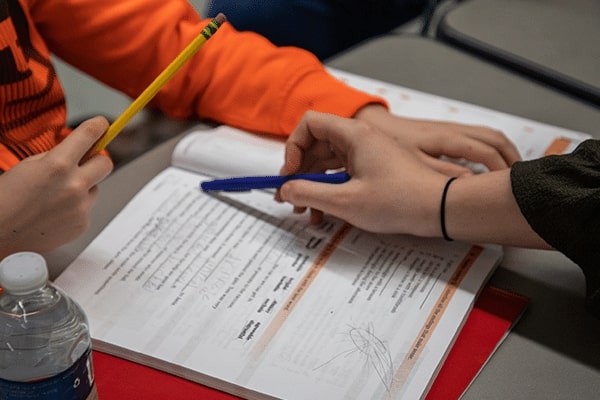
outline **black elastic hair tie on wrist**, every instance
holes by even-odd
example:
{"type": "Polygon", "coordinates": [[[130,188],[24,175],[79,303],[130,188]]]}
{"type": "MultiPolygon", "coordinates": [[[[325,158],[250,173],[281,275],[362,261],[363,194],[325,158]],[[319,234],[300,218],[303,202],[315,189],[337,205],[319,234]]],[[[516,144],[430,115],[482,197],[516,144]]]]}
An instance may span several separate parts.
{"type": "Polygon", "coordinates": [[[446,183],[444,187],[441,200],[440,211],[440,222],[441,230],[443,238],[447,241],[452,241],[453,239],[449,237],[446,230],[445,217],[445,206],[447,194],[450,184],[458,177],[451,177],[446,183]]]}

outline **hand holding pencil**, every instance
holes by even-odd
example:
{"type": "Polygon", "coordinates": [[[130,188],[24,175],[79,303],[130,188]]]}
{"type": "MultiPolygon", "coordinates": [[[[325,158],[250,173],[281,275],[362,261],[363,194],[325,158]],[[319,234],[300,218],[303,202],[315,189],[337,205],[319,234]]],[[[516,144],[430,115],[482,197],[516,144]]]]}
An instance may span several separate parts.
{"type": "Polygon", "coordinates": [[[189,45],[185,47],[182,51],[155,79],[108,128],[106,132],[96,145],[95,151],[98,152],[104,149],[120,132],[133,116],[146,106],[147,104],[174,75],[212,36],[226,20],[225,14],[219,13],[200,33],[189,45]]]}

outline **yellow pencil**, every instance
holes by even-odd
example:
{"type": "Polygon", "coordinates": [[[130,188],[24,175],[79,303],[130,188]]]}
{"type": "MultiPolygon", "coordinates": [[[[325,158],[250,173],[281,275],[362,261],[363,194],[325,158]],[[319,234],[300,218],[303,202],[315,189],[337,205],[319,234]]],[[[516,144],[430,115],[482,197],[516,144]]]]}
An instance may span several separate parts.
{"type": "Polygon", "coordinates": [[[134,115],[142,109],[172,77],[199,49],[217,30],[226,20],[225,14],[219,13],[202,31],[154,80],[129,106],[108,128],[106,132],[96,145],[96,151],[101,151],[113,140],[134,115]]]}

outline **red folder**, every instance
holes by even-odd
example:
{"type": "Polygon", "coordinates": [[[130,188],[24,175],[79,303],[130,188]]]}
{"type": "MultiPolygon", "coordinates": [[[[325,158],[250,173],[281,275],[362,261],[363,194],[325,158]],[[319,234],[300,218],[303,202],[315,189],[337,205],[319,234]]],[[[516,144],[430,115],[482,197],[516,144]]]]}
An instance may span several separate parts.
{"type": "MultiPolygon", "coordinates": [[[[427,396],[427,400],[443,399],[448,400],[459,398],[526,308],[528,301],[526,297],[486,285],[481,292],[456,341],[448,355],[427,396]]],[[[239,399],[234,396],[149,367],[96,351],[93,355],[96,383],[100,400],[142,399],[151,400],[175,399],[182,400],[226,400],[239,399]]]]}
{"type": "Polygon", "coordinates": [[[480,294],[444,363],[427,395],[425,400],[459,399],[484,365],[523,313],[529,301],[527,297],[487,285],[480,294]]]}

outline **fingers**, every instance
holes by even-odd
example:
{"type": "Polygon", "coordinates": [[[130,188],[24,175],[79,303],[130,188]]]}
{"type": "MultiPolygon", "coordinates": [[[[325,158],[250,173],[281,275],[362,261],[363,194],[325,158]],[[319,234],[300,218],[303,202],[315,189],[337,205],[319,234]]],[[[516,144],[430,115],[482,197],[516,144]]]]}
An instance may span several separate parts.
{"type": "Polygon", "coordinates": [[[472,175],[473,171],[469,168],[452,162],[442,160],[438,158],[435,158],[424,155],[421,155],[421,160],[428,166],[434,170],[447,176],[457,176],[472,175]]]}
{"type": "Polygon", "coordinates": [[[98,184],[103,180],[109,175],[113,168],[113,164],[109,157],[101,154],[96,154],[81,165],[80,170],[89,186],[91,188],[98,184]]]}
{"type": "Polygon", "coordinates": [[[512,166],[512,164],[522,159],[520,154],[515,144],[499,131],[491,131],[492,134],[486,134],[486,130],[478,129],[474,137],[481,142],[487,144],[500,153],[507,166],[512,166]]]}
{"type": "Polygon", "coordinates": [[[522,159],[516,147],[502,132],[485,127],[456,124],[450,124],[456,133],[457,137],[452,140],[443,141],[443,155],[453,157],[464,158],[484,164],[491,170],[503,169],[510,166],[515,162],[522,159]]]}
{"type": "Polygon", "coordinates": [[[486,165],[490,169],[501,169],[510,166],[521,158],[516,147],[502,132],[487,127],[458,123],[435,121],[429,121],[398,117],[384,113],[376,120],[369,120],[374,126],[378,127],[401,145],[409,145],[416,148],[432,157],[447,156],[453,158],[463,158],[486,165]]]}
{"type": "Polygon", "coordinates": [[[337,116],[309,111],[303,117],[286,142],[285,151],[285,163],[281,170],[282,175],[300,171],[315,171],[340,167],[352,139],[353,133],[365,128],[355,120],[343,118],[337,116]]]}
{"type": "Polygon", "coordinates": [[[100,137],[105,133],[108,126],[108,121],[102,116],[92,118],[83,122],[75,129],[60,143],[51,151],[47,154],[54,160],[61,160],[58,165],[62,165],[68,168],[78,168],[84,183],[90,190],[101,181],[112,171],[113,165],[109,157],[93,152],[93,147],[100,137]]]}
{"type": "Polygon", "coordinates": [[[316,141],[309,149],[303,150],[295,146],[292,142],[288,143],[285,152],[285,161],[283,166],[279,174],[286,175],[301,171],[306,172],[313,172],[339,168],[343,164],[337,156],[328,142],[316,141]]]}
{"type": "Polygon", "coordinates": [[[305,113],[300,121],[286,142],[285,147],[285,157],[284,164],[280,172],[283,175],[291,174],[300,170],[306,153],[317,139],[313,134],[310,128],[310,121],[316,117],[315,113],[310,111],[305,113]]]}
{"type": "Polygon", "coordinates": [[[294,209],[299,211],[308,208],[319,211],[315,212],[311,212],[311,223],[319,223],[324,213],[343,218],[343,208],[339,204],[339,199],[344,198],[345,186],[350,183],[338,184],[332,184],[322,183],[300,180],[286,182],[280,189],[280,197],[282,201],[288,202],[294,205],[294,209]]]}
{"type": "Polygon", "coordinates": [[[92,147],[106,131],[108,127],[108,121],[103,117],[99,116],[85,121],[75,129],[54,149],[53,154],[56,156],[74,163],[79,163],[82,158],[92,149],[92,147]]]}
{"type": "MultiPolygon", "coordinates": [[[[434,135],[413,144],[424,153],[433,158],[444,156],[457,159],[465,159],[471,162],[481,163],[491,170],[499,170],[509,167],[521,158],[518,151],[512,142],[499,132],[490,129],[451,124],[447,124],[445,130],[441,131],[442,135],[434,135]]],[[[441,171],[445,168],[454,169],[448,162],[441,161],[449,165],[440,169],[441,163],[437,163],[436,169],[441,171]]],[[[398,143],[402,146],[402,140],[398,143]]]]}
{"type": "Polygon", "coordinates": [[[473,162],[484,164],[491,170],[497,170],[509,167],[513,163],[505,159],[498,149],[484,142],[471,138],[463,136],[440,144],[439,155],[442,155],[453,158],[463,158],[473,162]]]}
{"type": "Polygon", "coordinates": [[[319,225],[324,219],[324,213],[321,211],[313,208],[310,212],[310,224],[313,225],[319,225]]]}

